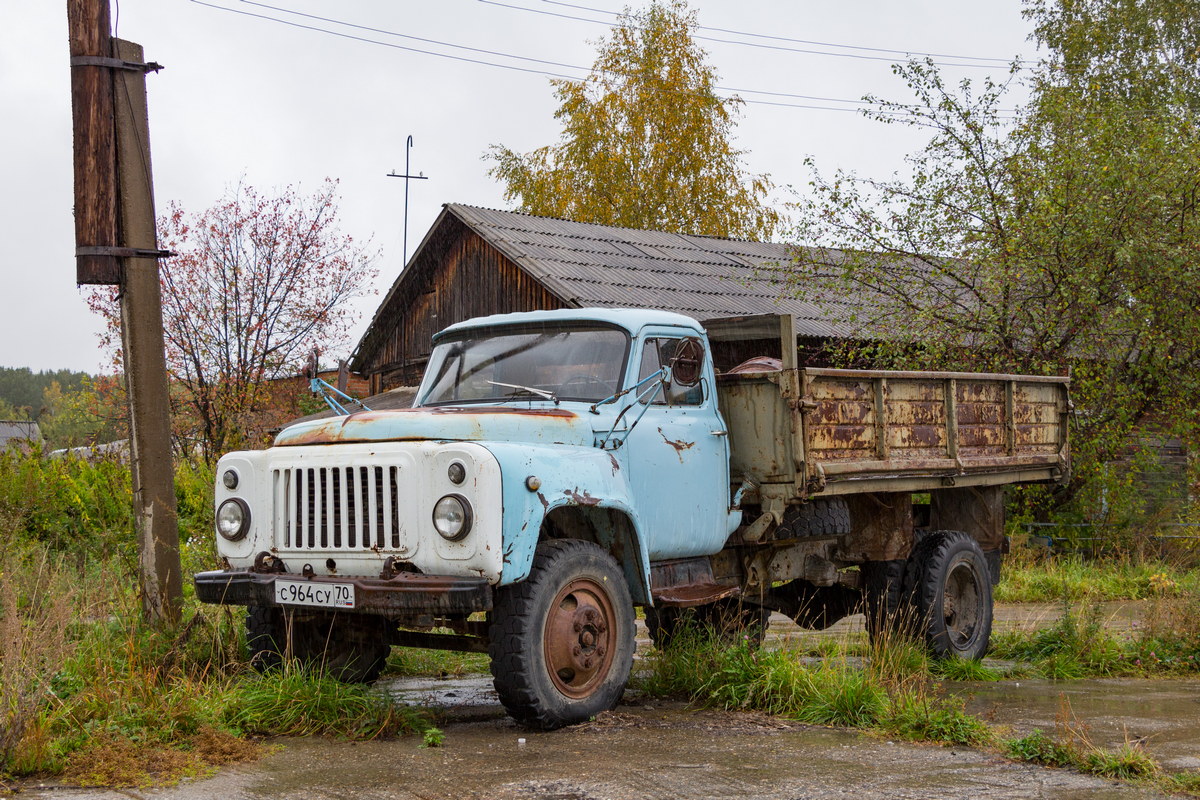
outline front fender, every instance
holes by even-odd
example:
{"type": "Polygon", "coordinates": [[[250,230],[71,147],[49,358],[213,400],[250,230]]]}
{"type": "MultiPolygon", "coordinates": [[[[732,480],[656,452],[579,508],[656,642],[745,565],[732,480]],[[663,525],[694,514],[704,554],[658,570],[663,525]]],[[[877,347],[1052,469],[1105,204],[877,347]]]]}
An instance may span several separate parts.
{"type": "Polygon", "coordinates": [[[645,603],[649,585],[649,558],[637,511],[632,503],[626,475],[616,458],[597,448],[507,443],[486,443],[487,447],[499,461],[502,477],[504,505],[503,522],[503,559],[500,585],[522,581],[529,573],[543,522],[554,509],[575,506],[589,511],[597,525],[600,543],[612,549],[625,570],[635,599],[645,603]],[[628,543],[622,540],[623,533],[612,524],[615,518],[627,521],[633,541],[628,543]],[[540,481],[539,488],[530,491],[526,480],[532,476],[540,481]]]}

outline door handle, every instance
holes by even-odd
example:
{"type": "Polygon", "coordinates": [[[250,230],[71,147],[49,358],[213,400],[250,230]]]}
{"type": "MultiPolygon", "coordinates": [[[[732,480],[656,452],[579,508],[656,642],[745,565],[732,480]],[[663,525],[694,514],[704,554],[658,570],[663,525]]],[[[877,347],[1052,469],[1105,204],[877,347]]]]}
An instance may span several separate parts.
{"type": "Polygon", "coordinates": [[[709,432],[714,436],[723,437],[728,435],[728,430],[714,430],[709,432]]]}

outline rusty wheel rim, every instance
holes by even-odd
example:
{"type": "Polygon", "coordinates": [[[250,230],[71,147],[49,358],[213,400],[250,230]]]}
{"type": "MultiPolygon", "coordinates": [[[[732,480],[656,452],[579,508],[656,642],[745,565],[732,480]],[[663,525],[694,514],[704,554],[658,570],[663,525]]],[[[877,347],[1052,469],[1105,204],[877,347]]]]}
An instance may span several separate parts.
{"type": "Polygon", "coordinates": [[[563,587],[554,598],[547,615],[544,650],[548,672],[555,686],[562,694],[575,699],[586,697],[595,691],[603,682],[613,661],[615,634],[613,629],[616,617],[612,603],[602,584],[591,578],[577,578],[563,587]]]}
{"type": "Polygon", "coordinates": [[[943,601],[943,618],[950,641],[955,647],[963,648],[971,642],[976,634],[981,599],[978,578],[974,569],[967,562],[960,562],[951,569],[946,578],[943,601]]]}

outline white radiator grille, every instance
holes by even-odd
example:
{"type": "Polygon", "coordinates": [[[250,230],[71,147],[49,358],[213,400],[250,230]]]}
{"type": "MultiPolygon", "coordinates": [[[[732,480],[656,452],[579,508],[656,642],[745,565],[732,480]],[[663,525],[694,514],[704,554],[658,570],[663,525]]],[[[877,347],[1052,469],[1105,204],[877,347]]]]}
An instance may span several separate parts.
{"type": "Polygon", "coordinates": [[[272,470],[276,532],[282,535],[283,548],[293,550],[327,550],[360,551],[376,548],[398,550],[405,546],[399,524],[399,466],[389,465],[365,467],[311,467],[272,470]]]}

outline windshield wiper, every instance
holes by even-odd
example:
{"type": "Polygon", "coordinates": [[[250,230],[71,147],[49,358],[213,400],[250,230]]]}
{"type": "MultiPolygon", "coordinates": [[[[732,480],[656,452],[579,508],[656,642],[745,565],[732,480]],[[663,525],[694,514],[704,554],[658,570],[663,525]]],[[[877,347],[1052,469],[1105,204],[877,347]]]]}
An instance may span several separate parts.
{"type": "MultiPolygon", "coordinates": [[[[531,387],[499,382],[488,380],[487,383],[495,386],[499,386],[525,392],[551,400],[558,406],[559,400],[556,395],[551,392],[531,387]]],[[[510,394],[511,397],[516,394],[515,392],[510,394]]]]}

